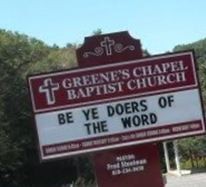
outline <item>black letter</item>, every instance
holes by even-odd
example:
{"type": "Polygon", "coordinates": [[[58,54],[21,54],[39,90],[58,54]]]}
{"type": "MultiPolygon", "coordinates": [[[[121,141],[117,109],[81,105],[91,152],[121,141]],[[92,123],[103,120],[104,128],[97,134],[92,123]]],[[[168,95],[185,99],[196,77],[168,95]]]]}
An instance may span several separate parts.
{"type": "Polygon", "coordinates": [[[148,102],[146,100],[142,100],[141,99],[140,104],[142,108],[141,111],[143,112],[147,110],[148,108],[146,104],[148,102]]]}
{"type": "Polygon", "coordinates": [[[58,121],[60,125],[62,125],[66,123],[65,116],[65,115],[61,113],[59,114],[58,115],[58,121]]]}
{"type": "Polygon", "coordinates": [[[130,128],[131,126],[131,117],[124,117],[126,118],[121,118],[122,123],[124,128],[130,128]]]}
{"type": "Polygon", "coordinates": [[[111,106],[107,106],[108,117],[110,117],[114,115],[114,108],[111,106]]]}

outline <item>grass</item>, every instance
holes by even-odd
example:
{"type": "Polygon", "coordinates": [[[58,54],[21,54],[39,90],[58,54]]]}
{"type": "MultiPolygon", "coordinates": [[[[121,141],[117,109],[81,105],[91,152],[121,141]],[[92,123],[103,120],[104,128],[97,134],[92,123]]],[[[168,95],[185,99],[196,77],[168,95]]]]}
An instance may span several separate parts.
{"type": "Polygon", "coordinates": [[[200,158],[199,156],[199,158],[195,158],[192,162],[191,159],[186,160],[182,160],[181,163],[181,168],[184,169],[206,169],[206,158],[204,157],[200,158]],[[193,165],[192,163],[193,162],[193,165]]]}

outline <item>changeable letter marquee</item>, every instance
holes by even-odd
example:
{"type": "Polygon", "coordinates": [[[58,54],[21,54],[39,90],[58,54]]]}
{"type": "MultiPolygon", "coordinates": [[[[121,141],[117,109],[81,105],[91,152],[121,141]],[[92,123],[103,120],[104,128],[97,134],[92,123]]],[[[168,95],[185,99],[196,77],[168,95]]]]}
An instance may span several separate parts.
{"type": "MultiPolygon", "coordinates": [[[[205,133],[204,115],[202,109],[200,93],[193,52],[186,52],[167,54],[136,60],[125,61],[113,64],[100,65],[96,66],[30,76],[28,80],[33,109],[38,136],[41,159],[43,160],[113,148],[136,144],[140,144],[168,139],[205,133]]],[[[112,52],[108,50],[107,53],[112,52]]]]}

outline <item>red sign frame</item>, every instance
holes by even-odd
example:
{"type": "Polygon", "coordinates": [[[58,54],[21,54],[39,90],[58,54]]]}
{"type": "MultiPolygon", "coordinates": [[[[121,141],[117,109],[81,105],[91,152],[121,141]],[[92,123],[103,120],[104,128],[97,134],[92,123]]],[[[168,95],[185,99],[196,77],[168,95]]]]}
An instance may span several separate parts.
{"type": "Polygon", "coordinates": [[[197,74],[193,51],[176,53],[154,56],[137,60],[126,61],[113,64],[102,65],[86,68],[82,68],[65,71],[29,76],[28,81],[29,87],[36,124],[39,137],[39,144],[42,160],[90,152],[107,149],[111,148],[157,141],[168,139],[201,134],[205,132],[204,114],[201,104],[201,99],[197,74]],[[98,107],[105,104],[119,102],[125,102],[132,99],[140,99],[144,97],[152,97],[157,95],[161,98],[161,95],[177,93],[194,90],[197,97],[198,106],[200,109],[201,118],[191,119],[186,121],[176,122],[172,124],[166,123],[161,126],[140,129],[131,131],[108,133],[101,133],[97,136],[90,136],[86,135],[71,139],[49,142],[49,140],[41,140],[41,136],[44,136],[41,130],[41,126],[44,126],[43,122],[39,122],[39,117],[46,116],[45,119],[49,119],[54,114],[55,116],[59,112],[65,112],[79,110],[83,107],[87,108],[98,107]],[[87,146],[82,146],[87,142],[87,146]]]}
{"type": "MultiPolygon", "coordinates": [[[[167,54],[150,57],[136,60],[104,65],[94,66],[87,68],[80,68],[66,71],[54,72],[31,76],[28,79],[32,102],[33,110],[35,112],[44,112],[87,105],[115,100],[144,95],[148,95],[157,93],[161,93],[184,89],[184,90],[193,87],[197,87],[198,83],[195,71],[196,71],[193,54],[191,50],[190,52],[167,54]],[[188,68],[185,72],[185,76],[186,81],[182,81],[176,82],[170,79],[170,83],[166,84],[161,79],[162,83],[159,85],[146,86],[141,88],[135,89],[132,84],[136,84],[131,80],[139,80],[139,75],[144,78],[168,73],[170,67],[174,73],[185,70],[180,68],[188,68]],[[102,80],[110,77],[112,79],[115,75],[118,80],[109,80],[113,83],[122,83],[120,92],[110,93],[98,93],[102,90],[92,90],[84,89],[93,86],[98,86],[106,84],[109,84],[108,80],[102,80]],[[55,92],[56,98],[54,103],[50,102],[45,99],[46,91],[50,85],[50,92],[53,88],[53,95],[55,92]],[[79,98],[72,98],[72,93],[76,93],[76,96],[80,88],[86,94],[79,98]],[[158,72],[153,75],[154,72],[144,72],[147,71],[158,71],[157,67],[162,68],[162,74],[158,74],[158,72]],[[107,73],[108,73],[107,77],[101,77],[107,73]],[[73,92],[66,92],[72,89],[73,92]],[[180,61],[184,62],[178,64],[180,61]],[[100,81],[97,83],[94,81],[100,81]],[[70,93],[70,98],[68,98],[70,93]]],[[[119,85],[112,85],[117,87],[119,85]]]]}

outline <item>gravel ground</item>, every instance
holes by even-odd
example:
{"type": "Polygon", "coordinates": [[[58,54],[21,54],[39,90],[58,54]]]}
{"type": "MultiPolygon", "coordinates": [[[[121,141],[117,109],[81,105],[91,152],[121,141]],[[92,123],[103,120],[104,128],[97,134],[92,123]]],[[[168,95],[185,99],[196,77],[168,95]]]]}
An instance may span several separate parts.
{"type": "Polygon", "coordinates": [[[181,176],[181,177],[170,175],[169,174],[165,177],[167,178],[167,183],[165,187],[206,187],[206,172],[202,173],[198,173],[187,175],[181,176]]]}

